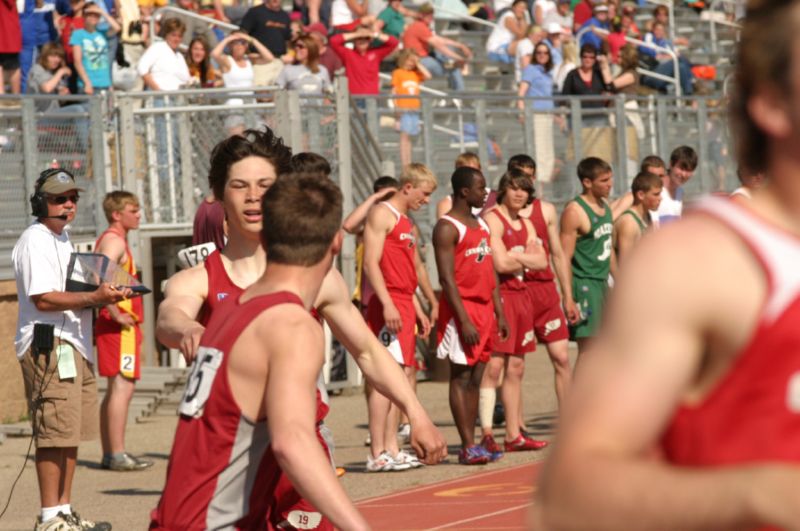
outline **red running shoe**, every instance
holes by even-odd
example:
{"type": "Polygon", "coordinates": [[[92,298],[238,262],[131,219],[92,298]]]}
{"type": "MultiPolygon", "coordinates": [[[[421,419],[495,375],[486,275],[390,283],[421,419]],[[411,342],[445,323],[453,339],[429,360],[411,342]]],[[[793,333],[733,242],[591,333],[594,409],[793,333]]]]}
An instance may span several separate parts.
{"type": "Polygon", "coordinates": [[[536,440],[532,438],[526,437],[521,434],[512,441],[504,441],[504,447],[506,452],[513,452],[537,450],[543,449],[545,447],[549,444],[547,441],[540,440],[536,440]]]}
{"type": "Polygon", "coordinates": [[[492,435],[485,435],[479,444],[490,454],[490,463],[500,459],[503,455],[503,451],[494,439],[492,435]]]}

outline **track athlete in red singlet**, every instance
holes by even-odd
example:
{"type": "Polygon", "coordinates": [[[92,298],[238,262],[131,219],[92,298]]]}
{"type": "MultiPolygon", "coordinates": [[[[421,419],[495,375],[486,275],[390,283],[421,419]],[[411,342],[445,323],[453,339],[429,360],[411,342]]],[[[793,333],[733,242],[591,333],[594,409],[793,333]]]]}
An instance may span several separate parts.
{"type": "Polygon", "coordinates": [[[652,225],[651,211],[657,211],[661,198],[663,184],[661,178],[657,175],[641,171],[634,179],[631,185],[631,192],[633,199],[633,204],[620,215],[614,222],[613,238],[618,264],[628,255],[634,246],[644,234],[652,225]]]}
{"type": "Polygon", "coordinates": [[[316,433],[316,382],[324,360],[324,333],[309,311],[341,245],[342,194],[333,182],[312,176],[298,177],[283,175],[263,197],[263,238],[270,261],[262,277],[239,296],[230,297],[212,317],[200,342],[197,359],[179,408],[180,418],[170,459],[165,487],[150,529],[221,529],[284,528],[285,524],[301,529],[368,529],[368,524],[350,502],[331,468],[316,433]],[[286,519],[274,509],[279,501],[275,492],[283,471],[320,512],[291,511],[286,519]]]}
{"type": "MultiPolygon", "coordinates": [[[[95,321],[95,334],[98,356],[98,373],[108,379],[106,394],[101,404],[100,415],[101,440],[103,451],[101,468],[122,471],[140,470],[152,466],[153,462],[132,456],[125,451],[125,430],[127,423],[128,409],[135,387],[135,383],[140,377],[142,334],[140,324],[143,320],[143,306],[141,296],[101,308],[95,321]]],[[[136,267],[127,242],[127,232],[138,228],[141,215],[138,197],[129,192],[115,191],[107,194],[103,201],[103,209],[110,227],[99,236],[95,244],[95,251],[106,256],[131,276],[136,276],[136,267]]]]}
{"type": "Polygon", "coordinates": [[[437,357],[450,360],[450,406],[461,440],[462,449],[459,453],[459,462],[463,464],[484,464],[503,455],[491,454],[482,446],[474,444],[475,421],[478,408],[479,389],[484,369],[491,356],[495,341],[508,339],[509,332],[502,308],[493,265],[491,259],[490,234],[485,222],[471,214],[471,208],[482,208],[487,195],[485,180],[481,172],[473,168],[461,167],[454,172],[451,178],[453,193],[453,208],[438,221],[434,229],[433,238],[437,267],[442,293],[437,331],[437,357]]]}
{"type": "MultiPolygon", "coordinates": [[[[364,246],[364,270],[375,293],[367,309],[367,321],[371,329],[402,367],[408,379],[415,378],[415,334],[416,314],[413,297],[418,284],[417,267],[421,265],[411,222],[407,215],[409,210],[417,210],[427,203],[436,187],[436,178],[428,168],[418,163],[412,163],[404,168],[399,180],[400,189],[389,199],[374,206],[369,212],[363,234],[364,246]]],[[[390,405],[386,397],[377,392],[368,396],[369,408],[370,454],[367,460],[367,470],[376,472],[406,469],[418,465],[412,456],[400,451],[397,440],[399,413],[396,407],[390,405]]]]}
{"type": "MultiPolygon", "coordinates": [[[[162,344],[171,348],[179,348],[189,362],[195,358],[200,337],[206,328],[198,321],[206,305],[211,313],[225,299],[237,296],[261,274],[266,266],[266,256],[259,237],[262,224],[261,195],[274,182],[278,172],[286,172],[290,167],[291,151],[270,130],[262,131],[249,130],[242,137],[234,136],[223,141],[212,151],[209,184],[216,197],[223,203],[228,223],[228,241],[224,253],[210,255],[204,264],[180,272],[169,279],[165,300],[160,304],[157,326],[157,337],[162,344]]],[[[329,324],[334,334],[354,357],[364,373],[365,378],[409,413],[410,421],[415,430],[411,438],[411,444],[420,459],[427,464],[435,464],[446,456],[446,443],[409,387],[401,371],[369,329],[358,311],[351,303],[348,289],[340,273],[333,268],[325,279],[315,304],[317,311],[329,324]]],[[[298,496],[286,487],[287,516],[298,496]]],[[[320,421],[327,412],[327,406],[320,401],[318,415],[320,421]]],[[[299,500],[298,505],[302,508],[306,502],[299,500]]]]}
{"type": "Polygon", "coordinates": [[[642,240],[629,257],[610,300],[607,323],[570,396],[568,409],[562,417],[560,438],[540,479],[540,529],[625,529],[634,526],[641,529],[796,529],[800,528],[800,352],[800,164],[797,149],[800,133],[800,2],[749,1],[739,43],[731,115],[739,165],[751,172],[764,172],[770,179],[745,207],[721,198],[710,199],[688,215],[642,240]],[[659,445],[663,458],[651,459],[653,447],[659,445]]]}
{"type": "MultiPolygon", "coordinates": [[[[500,293],[504,312],[509,328],[509,338],[495,344],[495,353],[487,365],[482,379],[480,405],[491,404],[485,413],[490,420],[493,409],[493,398],[501,375],[504,371],[501,395],[506,417],[505,451],[539,450],[548,444],[544,441],[537,441],[520,432],[520,405],[522,401],[522,380],[525,364],[525,355],[536,350],[533,314],[537,302],[531,298],[524,280],[527,270],[542,270],[548,266],[547,256],[530,221],[519,216],[519,211],[530,203],[533,197],[533,182],[520,170],[510,170],[500,179],[497,192],[497,207],[483,216],[491,234],[490,241],[494,266],[498,276],[500,293]]],[[[494,441],[490,425],[487,433],[481,414],[484,435],[481,443],[491,454],[500,451],[499,445],[494,441]]]]}

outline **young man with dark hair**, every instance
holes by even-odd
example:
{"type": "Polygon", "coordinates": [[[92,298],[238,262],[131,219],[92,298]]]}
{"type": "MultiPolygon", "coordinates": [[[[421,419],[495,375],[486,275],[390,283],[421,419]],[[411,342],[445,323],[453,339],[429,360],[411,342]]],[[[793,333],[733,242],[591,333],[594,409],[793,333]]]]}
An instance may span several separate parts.
{"type": "Polygon", "coordinates": [[[687,146],[680,146],[671,152],[669,166],[662,193],[662,201],[657,212],[659,226],[680,219],[682,212],[684,191],[683,187],[693,176],[698,164],[698,158],[695,150],[687,146]]]}
{"type": "MultiPolygon", "coordinates": [[[[472,152],[464,152],[457,156],[454,162],[454,169],[457,169],[461,167],[470,167],[482,171],[480,159],[476,153],[472,152]]],[[[440,218],[452,208],[452,195],[447,195],[441,198],[436,206],[436,219],[440,218]]],[[[489,194],[491,197],[491,190],[489,194]]]]}
{"type": "Polygon", "coordinates": [[[732,200],[744,205],[748,204],[753,197],[753,193],[764,186],[766,182],[764,172],[750,172],[741,167],[737,169],[737,178],[739,179],[741,186],[734,190],[731,194],[732,200]]]}
{"type": "MultiPolygon", "coordinates": [[[[364,270],[375,293],[367,309],[367,321],[371,329],[402,367],[409,381],[416,378],[416,350],[415,329],[417,314],[413,299],[418,283],[421,259],[416,249],[417,241],[408,212],[417,210],[427,203],[436,187],[436,178],[424,164],[412,163],[404,168],[399,180],[400,189],[385,201],[378,203],[369,212],[364,230],[364,270]]],[[[371,442],[371,451],[367,461],[367,470],[371,472],[403,470],[420,465],[415,457],[399,449],[397,439],[399,412],[381,393],[370,393],[369,398],[369,426],[371,442]]]]}
{"type": "Polygon", "coordinates": [[[292,156],[291,163],[292,171],[296,173],[303,173],[318,174],[325,178],[330,177],[332,170],[330,164],[327,159],[317,153],[309,152],[301,152],[292,156]]]}
{"type": "Polygon", "coordinates": [[[661,193],[663,186],[661,178],[654,174],[646,172],[640,172],[634,179],[631,186],[631,191],[633,198],[633,205],[627,209],[615,220],[614,225],[613,239],[615,246],[617,258],[617,263],[621,263],[622,259],[629,254],[633,247],[644,234],[652,224],[650,211],[656,211],[661,201],[661,193]]]}
{"type": "Polygon", "coordinates": [[[469,465],[484,464],[503,455],[491,454],[482,446],[474,444],[475,419],[478,411],[479,391],[485,365],[489,361],[498,332],[501,340],[508,339],[509,332],[502,308],[493,265],[491,258],[490,234],[485,222],[472,214],[472,208],[481,208],[486,198],[486,182],[481,172],[473,168],[463,167],[456,170],[451,177],[453,192],[453,208],[437,222],[432,236],[442,293],[437,330],[437,357],[450,360],[450,406],[461,440],[460,463],[469,465]]]}
{"type": "MultiPolygon", "coordinates": [[[[218,144],[213,151],[209,176],[210,186],[224,206],[229,222],[229,241],[223,253],[212,253],[205,263],[180,272],[169,280],[166,297],[160,306],[157,327],[157,338],[167,347],[180,349],[189,362],[195,358],[199,341],[209,317],[213,315],[226,298],[239,296],[266,268],[267,258],[259,237],[262,225],[261,197],[275,180],[278,173],[287,173],[290,168],[291,150],[269,130],[259,131],[249,130],[241,137],[230,137],[218,144]]],[[[413,428],[411,443],[420,459],[429,465],[438,462],[444,455],[444,441],[417,400],[400,370],[366,325],[357,308],[352,305],[347,287],[338,270],[330,269],[315,303],[316,312],[330,325],[334,335],[354,357],[368,381],[407,411],[413,428]]],[[[290,487],[282,484],[285,494],[276,510],[286,521],[293,510],[316,511],[290,487]]],[[[320,393],[318,400],[318,420],[322,421],[329,410],[320,393]]]]}
{"type": "Polygon", "coordinates": [[[613,185],[612,170],[608,163],[596,157],[588,157],[578,164],[577,173],[582,186],[582,193],[574,198],[565,208],[561,218],[560,240],[565,256],[571,263],[572,300],[564,302],[567,307],[577,306],[577,315],[568,315],[571,324],[570,337],[578,343],[579,354],[586,352],[591,338],[596,335],[602,316],[609,276],[615,272],[616,264],[612,242],[613,223],[612,212],[607,200],[613,185]]]}
{"type": "Polygon", "coordinates": [[[316,431],[317,404],[314,398],[318,376],[324,361],[324,333],[310,311],[341,244],[342,194],[333,182],[313,176],[281,176],[263,197],[263,228],[260,235],[270,260],[261,278],[239,295],[226,301],[221,311],[215,312],[200,342],[198,357],[179,408],[181,415],[172,449],[165,487],[150,529],[201,528],[259,528],[265,525],[282,527],[281,516],[271,512],[278,499],[277,491],[283,472],[320,512],[310,523],[308,513],[289,512],[288,523],[300,528],[368,529],[368,525],[349,500],[331,468],[316,431]]]}
{"type": "Polygon", "coordinates": [[[538,450],[546,446],[547,441],[537,441],[521,432],[522,379],[525,365],[525,355],[536,350],[534,324],[531,313],[538,303],[531,298],[524,279],[529,271],[544,270],[547,266],[547,256],[529,219],[520,216],[519,212],[531,203],[534,193],[532,180],[520,170],[509,170],[500,180],[497,193],[498,206],[483,217],[489,229],[493,264],[498,275],[500,295],[510,335],[504,340],[495,342],[494,352],[485,369],[481,384],[479,402],[479,417],[483,434],[481,445],[494,455],[501,451],[492,434],[492,421],[496,392],[502,373],[501,399],[505,409],[506,429],[504,451],[538,450]]]}
{"type": "Polygon", "coordinates": [[[635,527],[645,529],[796,529],[800,520],[800,383],[800,268],[800,215],[800,166],[797,155],[800,103],[798,89],[800,3],[765,0],[749,2],[739,42],[730,110],[739,165],[770,176],[767,184],[745,208],[725,198],[707,198],[698,204],[697,211],[645,238],[628,259],[610,301],[607,324],[571,395],[569,410],[562,416],[560,437],[540,478],[537,528],[613,530],[635,527]]]}
{"type": "MultiPolygon", "coordinates": [[[[100,410],[100,428],[103,453],[101,468],[122,471],[141,470],[152,466],[153,462],[132,456],[125,451],[125,432],[128,416],[128,407],[140,375],[142,333],[140,327],[143,317],[143,306],[141,296],[103,307],[98,313],[94,327],[97,350],[99,375],[107,377],[108,385],[100,410]]],[[[128,231],[138,229],[141,215],[139,199],[128,191],[115,191],[107,194],[103,202],[103,207],[109,226],[95,241],[95,252],[106,255],[110,261],[133,277],[138,274],[127,240],[128,231]]]]}

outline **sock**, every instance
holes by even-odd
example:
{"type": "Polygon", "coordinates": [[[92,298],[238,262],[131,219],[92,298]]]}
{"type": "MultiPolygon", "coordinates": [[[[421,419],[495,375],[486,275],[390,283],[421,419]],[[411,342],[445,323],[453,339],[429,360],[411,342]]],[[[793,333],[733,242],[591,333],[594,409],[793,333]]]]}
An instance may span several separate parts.
{"type": "Polygon", "coordinates": [[[42,507],[40,516],[43,523],[57,516],[61,508],[60,506],[55,506],[53,507],[47,507],[49,508],[42,507]]]}
{"type": "Polygon", "coordinates": [[[120,460],[124,458],[125,453],[123,452],[119,453],[114,453],[110,455],[111,459],[114,460],[120,460]]]}
{"type": "Polygon", "coordinates": [[[63,504],[65,505],[58,506],[58,510],[65,515],[69,515],[72,514],[71,508],[71,504],[63,504]]]}
{"type": "Polygon", "coordinates": [[[481,428],[490,430],[493,424],[492,420],[496,401],[496,389],[492,387],[487,388],[480,388],[479,393],[479,416],[481,428]]]}

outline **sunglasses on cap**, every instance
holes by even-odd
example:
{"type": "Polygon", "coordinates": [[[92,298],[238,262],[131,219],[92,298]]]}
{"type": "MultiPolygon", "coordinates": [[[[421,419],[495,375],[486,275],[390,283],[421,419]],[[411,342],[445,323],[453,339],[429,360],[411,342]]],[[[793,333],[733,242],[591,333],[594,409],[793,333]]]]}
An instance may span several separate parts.
{"type": "Polygon", "coordinates": [[[73,194],[75,195],[48,197],[48,200],[53,203],[59,205],[65,204],[68,200],[74,203],[78,203],[80,196],[77,194],[73,194]]]}

